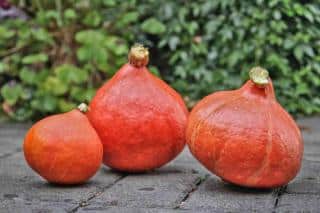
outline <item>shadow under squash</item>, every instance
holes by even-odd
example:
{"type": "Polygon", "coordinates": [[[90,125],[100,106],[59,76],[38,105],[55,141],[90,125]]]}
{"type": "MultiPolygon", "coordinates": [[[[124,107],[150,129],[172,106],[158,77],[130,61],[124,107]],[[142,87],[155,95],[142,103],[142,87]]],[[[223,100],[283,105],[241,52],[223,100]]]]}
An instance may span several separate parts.
{"type": "Polygon", "coordinates": [[[237,194],[270,194],[273,190],[274,189],[256,188],[252,188],[240,186],[225,181],[217,177],[210,176],[203,184],[207,184],[206,185],[204,188],[204,190],[209,191],[213,191],[218,192],[216,191],[237,194]]]}
{"type": "Polygon", "coordinates": [[[127,176],[128,175],[142,175],[140,176],[149,175],[157,175],[166,174],[164,175],[171,174],[197,174],[200,172],[190,169],[191,170],[187,170],[184,168],[180,168],[179,166],[175,166],[167,165],[160,168],[150,170],[139,172],[130,172],[113,169],[106,166],[103,166],[102,171],[105,175],[112,174],[123,175],[127,176]]]}

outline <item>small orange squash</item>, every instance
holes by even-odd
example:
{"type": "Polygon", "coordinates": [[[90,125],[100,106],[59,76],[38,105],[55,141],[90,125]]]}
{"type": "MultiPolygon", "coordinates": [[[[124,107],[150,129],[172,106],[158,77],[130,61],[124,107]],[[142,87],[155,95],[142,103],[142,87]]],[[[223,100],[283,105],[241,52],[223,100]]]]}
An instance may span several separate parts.
{"type": "Polygon", "coordinates": [[[96,173],[100,166],[102,161],[103,149],[101,142],[97,134],[85,115],[80,111],[86,111],[87,109],[85,105],[81,104],[78,110],[76,109],[66,113],[50,116],[41,120],[32,126],[26,135],[23,146],[25,158],[30,167],[41,176],[49,182],[60,184],[78,184],[83,183],[86,181],[96,173]]]}
{"type": "Polygon", "coordinates": [[[239,89],[231,91],[222,91],[214,93],[206,97],[197,104],[190,114],[187,129],[187,143],[191,152],[208,170],[227,181],[241,186],[261,188],[270,188],[284,185],[294,178],[300,169],[303,151],[303,143],[301,134],[295,122],[276,100],[273,87],[272,82],[267,71],[257,66],[250,71],[250,79],[239,89]]]}

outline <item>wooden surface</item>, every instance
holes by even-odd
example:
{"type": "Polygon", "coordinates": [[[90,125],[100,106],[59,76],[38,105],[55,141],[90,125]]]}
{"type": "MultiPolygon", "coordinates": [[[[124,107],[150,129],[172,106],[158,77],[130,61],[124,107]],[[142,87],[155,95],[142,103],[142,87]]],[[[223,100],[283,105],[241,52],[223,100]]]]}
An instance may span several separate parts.
{"type": "Polygon", "coordinates": [[[25,213],[32,212],[320,212],[320,117],[317,118],[300,119],[299,123],[303,131],[305,146],[303,165],[299,175],[287,186],[272,190],[256,190],[238,187],[225,183],[207,171],[192,157],[187,149],[174,161],[160,169],[144,174],[129,175],[114,172],[102,166],[99,172],[86,184],[78,186],[66,187],[48,184],[37,175],[26,165],[21,148],[23,138],[29,124],[0,124],[0,213],[13,212],[21,212],[25,213]]]}

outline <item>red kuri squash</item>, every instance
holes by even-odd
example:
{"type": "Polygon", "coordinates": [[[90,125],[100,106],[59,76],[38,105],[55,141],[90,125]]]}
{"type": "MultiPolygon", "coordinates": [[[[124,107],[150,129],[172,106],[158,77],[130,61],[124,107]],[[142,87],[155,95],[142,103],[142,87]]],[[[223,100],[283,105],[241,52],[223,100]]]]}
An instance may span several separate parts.
{"type": "Polygon", "coordinates": [[[187,143],[192,154],[209,170],[226,181],[239,185],[248,187],[267,188],[277,187],[286,184],[295,177],[300,168],[303,151],[303,144],[301,134],[295,122],[276,100],[273,87],[272,82],[267,71],[257,66],[250,71],[250,79],[239,89],[231,91],[222,91],[214,93],[206,97],[198,103],[192,111],[189,118],[187,130],[187,143]]]}
{"type": "Polygon", "coordinates": [[[61,184],[78,184],[83,183],[95,174],[101,165],[103,152],[102,144],[96,132],[85,115],[80,111],[86,111],[86,106],[82,104],[79,106],[79,110],[76,109],[66,113],[50,116],[41,120],[32,126],[26,135],[23,146],[25,158],[30,167],[49,182],[61,184]]]}
{"type": "Polygon", "coordinates": [[[136,45],[131,48],[129,55],[129,63],[125,64],[109,81],[98,90],[90,105],[90,109],[88,117],[101,138],[104,149],[104,155],[103,160],[106,165],[117,170],[129,172],[141,172],[159,167],[165,164],[177,156],[182,150],[185,144],[185,133],[188,111],[180,95],[170,87],[163,81],[151,74],[146,67],[149,59],[149,53],[147,49],[140,45],[136,45]]]}

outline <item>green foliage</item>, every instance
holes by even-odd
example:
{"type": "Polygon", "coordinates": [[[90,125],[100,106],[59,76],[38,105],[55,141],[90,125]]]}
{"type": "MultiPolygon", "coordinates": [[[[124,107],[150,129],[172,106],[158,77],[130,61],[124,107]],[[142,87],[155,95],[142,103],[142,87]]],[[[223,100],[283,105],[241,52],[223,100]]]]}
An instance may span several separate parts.
{"type": "Polygon", "coordinates": [[[165,26],[166,31],[155,38],[144,34],[144,39],[148,40],[160,53],[161,59],[157,58],[158,66],[164,70],[163,77],[168,81],[189,100],[191,105],[197,100],[214,91],[237,88],[248,78],[248,72],[252,66],[260,65],[268,69],[273,80],[278,99],[287,110],[295,114],[308,114],[320,112],[320,16],[320,5],[318,1],[307,1],[303,2],[294,0],[227,1],[221,0],[212,1],[208,0],[191,2],[187,4],[182,1],[168,0],[170,1],[159,1],[148,4],[144,10],[149,12],[143,16],[157,17],[158,22],[165,26]]]}
{"type": "Polygon", "coordinates": [[[49,114],[68,111],[81,102],[89,102],[99,86],[114,74],[122,64],[126,63],[129,46],[136,42],[141,42],[148,46],[151,52],[150,70],[167,81],[184,96],[189,106],[206,95],[218,90],[238,88],[248,77],[248,72],[251,67],[260,65],[268,69],[273,80],[278,98],[288,111],[295,114],[310,114],[320,112],[320,98],[318,94],[320,90],[320,6],[317,1],[277,0],[240,1],[208,0],[193,1],[173,0],[162,1],[148,0],[80,0],[30,1],[28,5],[24,0],[15,2],[31,15],[28,21],[10,19],[0,21],[0,100],[3,110],[0,114],[4,114],[16,120],[38,119],[49,114]]]}
{"type": "Polygon", "coordinates": [[[141,28],[144,32],[151,34],[161,34],[165,32],[166,30],[166,29],[165,25],[158,21],[157,19],[153,18],[149,18],[142,23],[141,28]]]}
{"type": "Polygon", "coordinates": [[[2,114],[5,114],[16,120],[38,119],[49,114],[68,111],[74,108],[81,102],[89,102],[93,96],[97,87],[101,85],[105,80],[111,77],[114,73],[126,60],[128,49],[128,41],[122,39],[116,27],[105,26],[107,20],[103,20],[103,14],[113,7],[112,1],[79,1],[75,4],[71,1],[35,1],[35,4],[29,5],[28,10],[33,16],[27,21],[10,19],[1,21],[0,30],[0,85],[1,92],[0,100],[3,110],[2,114]]]}

